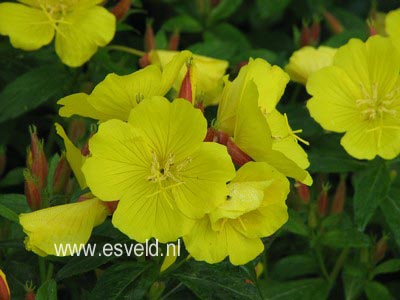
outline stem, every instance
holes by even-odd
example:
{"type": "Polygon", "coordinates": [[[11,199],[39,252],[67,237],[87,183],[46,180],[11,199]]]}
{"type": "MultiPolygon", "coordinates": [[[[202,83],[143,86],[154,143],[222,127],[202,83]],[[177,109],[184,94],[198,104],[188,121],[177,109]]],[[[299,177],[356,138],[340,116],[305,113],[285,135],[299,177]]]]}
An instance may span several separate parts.
{"type": "Polygon", "coordinates": [[[343,249],[337,260],[329,277],[330,285],[332,287],[336,280],[336,279],[342,268],[349,253],[350,248],[346,248],[344,249],[343,249]]]}
{"type": "Polygon", "coordinates": [[[160,300],[168,299],[166,298],[168,297],[177,291],[183,284],[182,282],[180,283],[176,286],[163,296],[162,297],[160,300]]]}
{"type": "Polygon", "coordinates": [[[132,54],[133,55],[141,57],[145,55],[146,53],[142,51],[132,48],[120,45],[111,45],[107,47],[109,50],[113,50],[120,51],[132,54]]]}
{"type": "Polygon", "coordinates": [[[42,257],[38,257],[39,269],[40,279],[42,285],[46,280],[46,272],[45,259],[42,257]]]}
{"type": "Polygon", "coordinates": [[[52,263],[49,263],[47,273],[46,280],[50,280],[53,276],[54,266],[52,263]]]}
{"type": "Polygon", "coordinates": [[[329,275],[323,259],[320,247],[318,245],[315,249],[315,251],[317,258],[318,263],[322,273],[325,278],[329,280],[330,276],[329,275]]]}

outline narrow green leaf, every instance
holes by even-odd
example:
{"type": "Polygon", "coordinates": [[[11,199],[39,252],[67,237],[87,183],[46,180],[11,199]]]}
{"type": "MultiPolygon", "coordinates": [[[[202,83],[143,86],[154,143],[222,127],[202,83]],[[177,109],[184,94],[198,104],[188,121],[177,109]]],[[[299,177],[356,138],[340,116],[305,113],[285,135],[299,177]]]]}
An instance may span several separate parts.
{"type": "Polygon", "coordinates": [[[57,285],[54,279],[51,279],[42,284],[37,291],[35,300],[57,300],[57,285]]]}
{"type": "Polygon", "coordinates": [[[182,32],[187,32],[194,33],[201,32],[202,30],[202,26],[199,22],[199,21],[188,15],[179,15],[181,16],[174,17],[166,21],[163,25],[162,29],[166,31],[171,31],[178,30],[182,32]]]}
{"type": "Polygon", "coordinates": [[[390,294],[390,291],[382,284],[378,282],[374,281],[370,281],[365,284],[365,292],[367,296],[368,300],[391,300],[395,298],[390,294]]]}
{"type": "Polygon", "coordinates": [[[354,178],[354,187],[355,191],[354,198],[354,205],[355,223],[360,231],[363,231],[381,202],[387,195],[391,183],[389,172],[383,161],[376,166],[370,168],[365,172],[354,178]]]}
{"type": "Polygon", "coordinates": [[[383,274],[390,273],[399,272],[400,270],[400,259],[390,259],[380,264],[374,269],[373,274],[375,276],[379,274],[383,274]]]}
{"type": "Polygon", "coordinates": [[[305,255],[294,255],[288,256],[283,258],[273,265],[271,273],[271,277],[278,280],[287,280],[306,275],[315,274],[317,273],[319,269],[316,261],[313,257],[305,255]]]}
{"type": "Polygon", "coordinates": [[[0,181],[0,186],[1,188],[13,186],[21,184],[24,182],[23,172],[24,168],[23,167],[19,167],[9,171],[0,181]]]}
{"type": "Polygon", "coordinates": [[[380,206],[384,219],[391,231],[391,233],[399,248],[400,246],[400,199],[399,197],[400,193],[400,189],[392,188],[386,198],[381,202],[380,206]]]}
{"type": "Polygon", "coordinates": [[[340,229],[333,230],[322,235],[320,241],[323,245],[328,246],[334,248],[350,248],[348,247],[359,248],[366,247],[370,246],[371,242],[370,238],[366,235],[353,228],[344,230],[340,229]]]}
{"type": "Polygon", "coordinates": [[[4,217],[4,218],[9,220],[15,223],[19,223],[19,218],[17,214],[13,211],[5,206],[1,204],[0,205],[0,216],[4,217]]]}
{"type": "Polygon", "coordinates": [[[19,194],[3,194],[1,195],[0,196],[0,205],[3,205],[17,214],[29,212],[31,210],[30,209],[27,203],[25,195],[19,194]]]}
{"type": "Polygon", "coordinates": [[[244,0],[222,0],[211,12],[209,16],[209,20],[210,24],[213,24],[218,21],[221,20],[225,19],[232,15],[239,7],[243,1],[244,0]]]}
{"type": "Polygon", "coordinates": [[[360,266],[347,265],[344,269],[342,275],[345,293],[345,300],[349,300],[358,299],[359,294],[361,293],[365,285],[366,279],[367,270],[366,270],[360,266]]]}

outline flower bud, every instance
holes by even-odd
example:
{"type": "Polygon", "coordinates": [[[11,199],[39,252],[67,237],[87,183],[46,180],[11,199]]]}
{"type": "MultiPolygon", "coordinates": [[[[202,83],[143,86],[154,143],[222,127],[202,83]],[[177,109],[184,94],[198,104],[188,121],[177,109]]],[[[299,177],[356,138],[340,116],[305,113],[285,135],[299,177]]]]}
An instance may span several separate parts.
{"type": "Polygon", "coordinates": [[[149,293],[149,299],[151,300],[155,300],[160,299],[160,295],[161,296],[165,289],[165,283],[161,281],[155,281],[150,288],[149,293]]]}
{"type": "Polygon", "coordinates": [[[44,153],[43,146],[43,141],[39,141],[37,136],[37,132],[36,127],[32,126],[31,125],[30,130],[31,144],[28,150],[27,159],[27,166],[33,176],[37,179],[38,183],[37,184],[40,191],[44,187],[48,173],[48,166],[46,157],[44,153]]]}
{"type": "Polygon", "coordinates": [[[241,166],[248,162],[252,161],[252,158],[245,153],[235,144],[234,143],[231,138],[229,138],[226,145],[227,147],[228,152],[232,159],[232,160],[236,165],[241,166]]]}
{"type": "Polygon", "coordinates": [[[259,261],[255,267],[255,271],[257,279],[258,278],[262,275],[264,271],[264,267],[263,263],[260,262],[259,261]]]}
{"type": "Polygon", "coordinates": [[[64,152],[61,156],[59,161],[55,170],[53,184],[53,192],[56,194],[62,194],[66,189],[70,175],[71,175],[71,168],[66,158],[65,154],[64,152]]]}
{"type": "Polygon", "coordinates": [[[112,15],[113,13],[117,20],[117,21],[121,20],[126,14],[129,10],[131,6],[132,2],[131,0],[120,0],[114,7],[111,11],[112,15]]]}
{"type": "Polygon", "coordinates": [[[308,46],[308,45],[315,46],[318,44],[320,36],[320,26],[319,21],[315,20],[314,21],[310,28],[308,24],[304,24],[300,35],[300,45],[301,47],[308,46]]]}
{"type": "Polygon", "coordinates": [[[0,146],[0,177],[1,177],[5,170],[6,166],[6,151],[4,146],[0,146]]]}
{"type": "Polygon", "coordinates": [[[152,28],[153,21],[152,19],[148,19],[146,23],[146,29],[144,38],[145,50],[146,52],[150,52],[152,50],[156,49],[155,37],[154,35],[153,26],[152,28]]]}
{"type": "Polygon", "coordinates": [[[384,258],[388,248],[388,244],[387,242],[388,238],[387,236],[383,236],[376,244],[374,248],[373,257],[373,261],[376,263],[380,261],[384,258]]]}
{"type": "Polygon", "coordinates": [[[322,12],[324,17],[333,33],[338,34],[342,33],[344,30],[344,29],[341,23],[336,17],[326,10],[325,10],[322,12]]]}
{"type": "Polygon", "coordinates": [[[297,181],[294,186],[296,187],[299,198],[306,204],[308,204],[310,200],[310,194],[309,187],[306,185],[302,183],[297,181]]]}
{"type": "Polygon", "coordinates": [[[119,201],[105,201],[102,203],[104,203],[110,212],[110,214],[113,214],[117,208],[117,207],[119,203],[119,201]]]}
{"type": "Polygon", "coordinates": [[[182,82],[179,94],[179,98],[182,98],[187,100],[191,103],[193,103],[193,97],[192,90],[191,77],[190,72],[191,74],[191,69],[192,68],[188,67],[186,74],[182,82]]]}
{"type": "Polygon", "coordinates": [[[0,300],[9,300],[11,299],[10,294],[9,286],[8,285],[5,274],[3,273],[1,269],[0,270],[0,300]]]}
{"type": "Polygon", "coordinates": [[[342,212],[343,211],[346,195],[346,176],[342,176],[341,175],[339,184],[336,189],[335,193],[331,210],[331,214],[337,214],[342,212]]]}
{"type": "Polygon", "coordinates": [[[40,209],[42,204],[42,199],[39,186],[36,177],[33,176],[29,170],[25,170],[23,174],[25,179],[24,188],[25,194],[27,201],[28,204],[32,211],[35,211],[40,209]]]}
{"type": "Polygon", "coordinates": [[[149,57],[149,53],[146,53],[146,54],[142,56],[139,60],[139,65],[141,68],[145,68],[147,66],[151,64],[149,57]]]}
{"type": "Polygon", "coordinates": [[[35,300],[35,287],[33,285],[32,281],[28,282],[26,282],[25,287],[25,295],[24,299],[27,300],[35,300]]]}
{"type": "Polygon", "coordinates": [[[180,35],[179,30],[174,30],[174,31],[171,36],[168,43],[168,50],[175,51],[177,51],[179,46],[180,39],[180,35]]]}
{"type": "Polygon", "coordinates": [[[322,186],[322,190],[319,196],[317,201],[318,207],[318,215],[321,217],[323,217],[327,215],[328,209],[329,200],[328,197],[328,192],[330,188],[329,184],[327,184],[322,186]]]}
{"type": "Polygon", "coordinates": [[[68,136],[72,142],[76,144],[78,142],[85,136],[86,132],[86,124],[83,118],[77,117],[78,118],[73,118],[69,124],[68,131],[68,136]]]}

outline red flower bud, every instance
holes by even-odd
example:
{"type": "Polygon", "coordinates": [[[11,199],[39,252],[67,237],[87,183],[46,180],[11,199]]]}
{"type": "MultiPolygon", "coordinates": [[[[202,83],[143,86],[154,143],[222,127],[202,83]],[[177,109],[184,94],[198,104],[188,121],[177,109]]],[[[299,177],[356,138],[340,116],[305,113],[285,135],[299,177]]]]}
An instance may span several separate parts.
{"type": "Polygon", "coordinates": [[[117,207],[119,203],[119,201],[106,201],[108,202],[103,202],[106,206],[110,212],[110,214],[113,214],[117,208],[117,207]]]}
{"type": "Polygon", "coordinates": [[[11,299],[10,295],[10,291],[7,283],[5,274],[0,270],[0,300],[9,300],[11,299]]]}
{"type": "Polygon", "coordinates": [[[156,46],[154,33],[152,25],[154,20],[150,19],[146,22],[146,29],[144,38],[145,50],[146,52],[150,52],[152,50],[156,49],[156,46]]]}
{"type": "Polygon", "coordinates": [[[174,51],[178,50],[180,39],[180,35],[179,30],[175,30],[171,36],[168,43],[168,50],[174,51]]]}
{"type": "Polygon", "coordinates": [[[115,16],[118,21],[122,19],[129,10],[131,6],[132,2],[131,0],[120,0],[114,7],[111,11],[115,16]]]}
{"type": "Polygon", "coordinates": [[[307,24],[304,24],[301,32],[300,39],[300,46],[302,47],[310,45],[315,46],[318,44],[320,36],[320,25],[318,21],[316,20],[315,19],[313,23],[310,28],[307,24]]]}
{"type": "Polygon", "coordinates": [[[79,141],[85,136],[86,132],[86,124],[83,118],[73,118],[69,124],[68,131],[68,135],[71,140],[73,143],[77,143],[79,141]]]}
{"type": "Polygon", "coordinates": [[[36,127],[32,126],[30,128],[31,144],[28,150],[27,159],[27,166],[31,173],[38,181],[38,187],[40,191],[44,187],[48,173],[48,166],[46,157],[43,150],[43,142],[38,140],[36,127]]]}
{"type": "Polygon", "coordinates": [[[388,248],[388,244],[387,242],[388,238],[387,236],[383,236],[376,244],[374,248],[373,257],[374,262],[376,263],[380,261],[384,258],[388,248]]]}
{"type": "Polygon", "coordinates": [[[149,53],[147,53],[139,59],[139,65],[141,68],[145,68],[147,66],[151,64],[149,57],[149,53]]]}
{"type": "Polygon", "coordinates": [[[309,187],[306,185],[302,183],[297,181],[295,184],[299,198],[306,204],[308,204],[310,200],[310,194],[309,187]]]}
{"type": "Polygon", "coordinates": [[[342,33],[344,30],[344,28],[341,23],[336,17],[326,10],[325,10],[322,12],[329,26],[333,33],[338,34],[342,33]]]}
{"type": "Polygon", "coordinates": [[[1,146],[0,147],[0,177],[1,177],[5,170],[6,166],[7,159],[6,158],[6,154],[5,147],[1,146]]]}
{"type": "Polygon", "coordinates": [[[34,211],[40,209],[42,204],[42,200],[40,190],[37,179],[33,176],[29,170],[25,170],[24,173],[25,182],[24,186],[25,194],[27,201],[28,204],[32,211],[34,211]]]}
{"type": "Polygon", "coordinates": [[[71,174],[71,168],[66,158],[64,153],[63,153],[57,165],[54,175],[53,188],[53,192],[56,194],[60,194],[64,192],[68,183],[69,178],[71,174]]]}
{"type": "Polygon", "coordinates": [[[31,282],[27,282],[25,285],[25,295],[24,299],[27,300],[35,300],[35,287],[33,285],[32,280],[31,282]]]}
{"type": "Polygon", "coordinates": [[[191,65],[190,61],[187,65],[187,71],[185,76],[181,84],[181,86],[179,94],[179,98],[182,98],[187,100],[191,103],[193,103],[193,99],[194,97],[193,93],[192,78],[192,72],[191,65]]]}
{"type": "Polygon", "coordinates": [[[346,195],[346,176],[341,176],[339,184],[336,189],[335,193],[331,210],[331,214],[337,214],[342,212],[343,211],[346,195]]]}
{"type": "Polygon", "coordinates": [[[329,200],[328,197],[329,185],[323,185],[322,190],[319,196],[317,201],[318,207],[318,213],[320,217],[323,217],[327,215],[328,209],[329,200]]]}
{"type": "Polygon", "coordinates": [[[252,158],[245,153],[235,144],[234,143],[231,138],[229,138],[226,145],[227,147],[228,152],[230,155],[235,165],[241,166],[250,161],[252,161],[252,158]]]}

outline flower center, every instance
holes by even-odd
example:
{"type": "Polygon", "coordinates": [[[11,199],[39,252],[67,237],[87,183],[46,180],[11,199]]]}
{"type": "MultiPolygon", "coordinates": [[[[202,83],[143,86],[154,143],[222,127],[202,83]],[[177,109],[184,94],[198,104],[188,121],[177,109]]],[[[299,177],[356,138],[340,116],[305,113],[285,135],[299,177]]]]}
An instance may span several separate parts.
{"type": "Polygon", "coordinates": [[[361,86],[363,98],[356,100],[356,107],[360,110],[361,114],[361,118],[364,120],[374,120],[378,118],[383,119],[385,115],[390,115],[395,116],[397,112],[396,110],[392,108],[394,103],[398,101],[400,92],[400,87],[396,87],[390,92],[385,95],[379,95],[378,85],[376,83],[371,86],[370,92],[364,87],[366,86],[361,86]]]}
{"type": "Polygon", "coordinates": [[[73,7],[77,2],[76,0],[36,0],[39,7],[44,13],[48,20],[46,23],[50,23],[55,30],[62,35],[57,25],[61,23],[66,24],[71,24],[68,22],[64,21],[64,17],[71,11],[73,7]]]}

